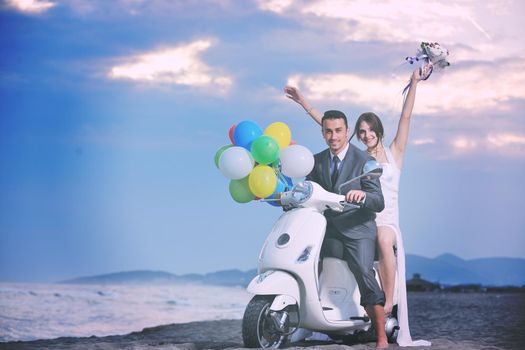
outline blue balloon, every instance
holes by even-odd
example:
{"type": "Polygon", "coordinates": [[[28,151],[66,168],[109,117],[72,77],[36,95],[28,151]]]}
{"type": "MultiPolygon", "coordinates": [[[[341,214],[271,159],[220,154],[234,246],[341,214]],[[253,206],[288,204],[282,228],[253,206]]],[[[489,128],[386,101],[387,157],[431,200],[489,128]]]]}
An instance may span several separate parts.
{"type": "Polygon", "coordinates": [[[252,142],[257,138],[263,134],[263,130],[259,126],[258,124],[254,122],[249,120],[244,120],[246,121],[242,121],[235,127],[233,135],[233,140],[235,145],[245,148],[250,152],[252,142]]]}
{"type": "MultiPolygon", "coordinates": [[[[278,177],[277,181],[277,185],[276,189],[272,195],[266,198],[271,199],[272,199],[276,198],[276,194],[279,192],[283,192],[287,190],[286,189],[287,185],[282,181],[280,177],[278,177]]],[[[279,207],[281,206],[278,201],[270,201],[266,203],[268,203],[273,206],[279,207]]]]}
{"type": "Polygon", "coordinates": [[[293,179],[283,174],[282,175],[286,181],[287,183],[287,190],[291,190],[292,189],[294,185],[292,180],[293,179]]]}

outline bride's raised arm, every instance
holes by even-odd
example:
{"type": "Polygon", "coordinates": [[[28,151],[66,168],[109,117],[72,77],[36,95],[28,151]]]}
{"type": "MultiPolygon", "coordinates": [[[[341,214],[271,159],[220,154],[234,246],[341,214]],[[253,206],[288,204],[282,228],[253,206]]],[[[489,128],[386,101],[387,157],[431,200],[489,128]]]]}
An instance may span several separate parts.
{"type": "Polygon", "coordinates": [[[307,114],[311,116],[314,121],[321,125],[321,122],[323,114],[316,109],[312,106],[310,104],[303,96],[298,88],[288,85],[284,87],[285,96],[289,98],[297,103],[303,107],[307,114]]]}
{"type": "Polygon", "coordinates": [[[410,121],[415,101],[417,85],[428,73],[431,65],[425,65],[424,67],[416,69],[412,74],[411,79],[410,86],[406,97],[403,106],[397,129],[396,135],[391,144],[390,148],[397,165],[401,170],[403,163],[403,159],[408,139],[410,125],[410,121]]]}

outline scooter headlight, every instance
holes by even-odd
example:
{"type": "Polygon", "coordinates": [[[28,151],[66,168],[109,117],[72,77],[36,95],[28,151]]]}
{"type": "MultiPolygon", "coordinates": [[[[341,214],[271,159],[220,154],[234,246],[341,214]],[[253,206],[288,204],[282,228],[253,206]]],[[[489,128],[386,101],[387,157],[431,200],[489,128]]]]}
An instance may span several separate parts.
{"type": "Polygon", "coordinates": [[[295,185],[292,191],[292,196],[294,200],[297,204],[301,204],[303,203],[311,197],[313,191],[313,187],[311,183],[307,181],[302,181],[304,182],[300,182],[295,185]]]}
{"type": "Polygon", "coordinates": [[[290,235],[287,233],[282,233],[278,238],[276,244],[277,247],[281,248],[285,246],[289,243],[290,239],[290,235]]]}

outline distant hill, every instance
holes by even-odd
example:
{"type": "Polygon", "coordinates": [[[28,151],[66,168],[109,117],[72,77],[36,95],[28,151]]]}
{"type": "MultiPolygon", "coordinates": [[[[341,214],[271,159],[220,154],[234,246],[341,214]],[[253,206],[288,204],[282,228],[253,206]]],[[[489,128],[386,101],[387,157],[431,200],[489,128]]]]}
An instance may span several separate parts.
{"type": "MultiPolygon", "coordinates": [[[[466,260],[451,254],[444,254],[434,258],[427,258],[416,255],[406,254],[406,273],[407,279],[411,279],[414,273],[419,273],[423,279],[445,285],[452,285],[473,283],[488,286],[504,286],[509,285],[520,286],[525,285],[525,259],[513,258],[489,258],[466,260]]],[[[162,271],[134,271],[120,272],[94,276],[82,277],[59,282],[61,283],[84,284],[154,284],[177,283],[197,283],[228,286],[246,286],[256,274],[256,269],[245,271],[232,269],[203,274],[193,274],[177,275],[162,271]]]]}
{"type": "Polygon", "coordinates": [[[167,272],[161,271],[138,270],[136,271],[128,271],[105,274],[101,275],[80,277],[61,281],[58,283],[73,284],[123,284],[164,283],[171,283],[182,282],[179,276],[167,272]]]}
{"type": "Polygon", "coordinates": [[[196,274],[176,275],[168,272],[160,271],[152,271],[144,270],[120,272],[93,276],[82,277],[61,281],[58,283],[73,284],[159,284],[182,283],[196,283],[229,286],[246,286],[256,274],[256,268],[245,272],[234,269],[215,272],[202,275],[196,274]]]}
{"type": "Polygon", "coordinates": [[[412,278],[414,273],[420,273],[422,278],[429,281],[438,282],[443,285],[451,285],[473,283],[489,286],[498,286],[511,285],[520,286],[525,285],[525,259],[499,257],[501,258],[488,258],[465,260],[454,255],[450,254],[444,254],[432,259],[414,255],[407,254],[406,259],[406,274],[408,279],[412,278]]]}

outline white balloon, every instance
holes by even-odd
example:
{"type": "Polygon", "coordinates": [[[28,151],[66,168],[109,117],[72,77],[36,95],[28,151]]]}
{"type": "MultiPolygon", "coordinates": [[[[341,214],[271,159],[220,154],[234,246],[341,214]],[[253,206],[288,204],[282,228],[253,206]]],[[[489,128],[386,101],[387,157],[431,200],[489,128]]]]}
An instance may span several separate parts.
{"type": "Polygon", "coordinates": [[[290,145],[284,149],[280,152],[281,172],[285,175],[292,178],[297,178],[306,176],[310,173],[314,166],[314,159],[313,155],[308,148],[300,145],[290,145]]]}
{"type": "Polygon", "coordinates": [[[220,157],[219,162],[219,168],[223,175],[229,179],[238,180],[243,178],[249,175],[252,170],[254,165],[254,161],[250,153],[243,147],[234,146],[225,150],[220,157]]]}

